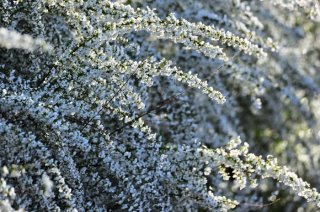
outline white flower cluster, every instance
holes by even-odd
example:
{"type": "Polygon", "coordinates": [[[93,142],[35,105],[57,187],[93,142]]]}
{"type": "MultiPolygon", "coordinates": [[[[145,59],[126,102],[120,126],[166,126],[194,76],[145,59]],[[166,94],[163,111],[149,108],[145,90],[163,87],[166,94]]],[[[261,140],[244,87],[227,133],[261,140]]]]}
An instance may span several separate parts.
{"type": "Polygon", "coordinates": [[[232,167],[233,171],[233,176],[239,184],[241,189],[245,188],[247,181],[250,181],[252,187],[257,187],[256,180],[252,175],[257,174],[264,178],[273,178],[291,188],[298,193],[298,195],[303,197],[310,201],[314,201],[320,208],[320,194],[314,188],[310,188],[310,184],[304,181],[300,178],[294,173],[288,170],[288,168],[279,166],[276,159],[270,155],[268,156],[267,160],[263,160],[261,156],[257,156],[251,153],[248,153],[248,144],[245,142],[243,146],[239,146],[241,141],[239,138],[235,140],[231,140],[226,149],[221,148],[212,150],[206,148],[202,150],[206,156],[210,158],[213,164],[220,166],[220,171],[226,180],[229,180],[229,176],[225,171],[225,167],[232,167]],[[222,164],[224,168],[221,168],[222,164]]]}
{"type": "Polygon", "coordinates": [[[7,49],[17,48],[24,49],[30,51],[41,48],[41,49],[45,51],[49,51],[53,48],[43,40],[41,39],[34,39],[29,35],[22,35],[19,33],[15,31],[9,30],[4,28],[0,28],[0,46],[7,49]]]}
{"type": "Polygon", "coordinates": [[[300,10],[302,9],[308,12],[310,16],[310,18],[315,20],[320,21],[320,3],[319,1],[307,0],[292,0],[288,1],[280,0],[273,0],[271,1],[274,5],[283,7],[288,9],[292,11],[295,10],[300,10]]]}

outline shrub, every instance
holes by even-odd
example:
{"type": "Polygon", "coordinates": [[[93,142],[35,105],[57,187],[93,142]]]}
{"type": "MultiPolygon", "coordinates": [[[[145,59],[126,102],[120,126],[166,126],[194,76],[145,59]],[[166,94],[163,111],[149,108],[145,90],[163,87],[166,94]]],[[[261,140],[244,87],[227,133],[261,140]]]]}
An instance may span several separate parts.
{"type": "Polygon", "coordinates": [[[315,188],[320,188],[319,127],[320,56],[319,2],[315,1],[251,1],[229,0],[201,1],[181,0],[152,1],[64,0],[32,0],[18,1],[1,0],[0,6],[0,139],[2,147],[0,151],[0,211],[115,211],[119,210],[140,211],[206,211],[247,210],[311,211],[320,208],[320,195],[315,188]]]}

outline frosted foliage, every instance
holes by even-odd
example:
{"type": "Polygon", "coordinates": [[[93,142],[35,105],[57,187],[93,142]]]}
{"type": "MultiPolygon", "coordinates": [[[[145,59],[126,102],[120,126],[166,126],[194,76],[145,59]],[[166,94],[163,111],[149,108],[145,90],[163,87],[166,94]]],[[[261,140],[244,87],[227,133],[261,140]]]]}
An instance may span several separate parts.
{"type": "Polygon", "coordinates": [[[320,205],[320,130],[320,42],[319,1],[295,0],[250,1],[232,0],[153,0],[149,1],[133,0],[24,0],[1,0],[0,6],[0,211],[240,211],[320,211],[320,205]]]}

